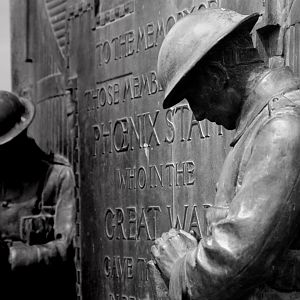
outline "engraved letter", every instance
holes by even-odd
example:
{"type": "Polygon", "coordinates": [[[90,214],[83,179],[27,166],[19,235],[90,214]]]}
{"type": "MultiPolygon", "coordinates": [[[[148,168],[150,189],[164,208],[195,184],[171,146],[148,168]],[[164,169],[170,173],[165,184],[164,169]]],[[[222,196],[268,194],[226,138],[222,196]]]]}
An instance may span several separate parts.
{"type": "Polygon", "coordinates": [[[168,176],[169,174],[168,178],[169,182],[169,186],[172,186],[172,183],[174,180],[173,176],[170,174],[173,174],[175,166],[173,163],[167,163],[166,165],[166,169],[169,169],[168,176]],[[173,168],[173,172],[172,173],[171,167],[173,168]]]}
{"type": "Polygon", "coordinates": [[[144,38],[144,29],[140,27],[139,26],[138,32],[137,45],[136,49],[137,48],[136,52],[138,53],[140,50],[140,46],[144,47],[141,49],[145,49],[146,47],[146,40],[144,38]],[[140,44],[144,43],[143,44],[143,45],[140,44]]]}
{"type": "Polygon", "coordinates": [[[123,34],[119,36],[119,48],[120,46],[119,53],[120,51],[119,55],[120,53],[119,57],[120,59],[125,56],[126,58],[126,34],[123,34]]]}
{"type": "Polygon", "coordinates": [[[110,257],[106,256],[105,255],[104,262],[104,273],[106,277],[110,277],[111,273],[110,261],[110,257]]]}
{"type": "Polygon", "coordinates": [[[157,76],[155,71],[151,71],[150,73],[151,79],[151,94],[155,94],[158,90],[158,83],[157,76]]]}
{"type": "Polygon", "coordinates": [[[154,45],[154,24],[152,23],[150,23],[146,25],[146,31],[147,35],[146,44],[147,44],[146,46],[146,50],[153,47],[154,45]]]}
{"type": "Polygon", "coordinates": [[[173,215],[173,211],[171,207],[172,206],[167,206],[168,213],[169,217],[170,227],[180,229],[184,229],[185,227],[186,220],[187,216],[188,208],[189,206],[188,205],[184,205],[183,221],[181,221],[179,215],[176,214],[176,221],[174,224],[173,215]]]}
{"type": "Polygon", "coordinates": [[[118,175],[119,181],[118,179],[119,184],[120,185],[118,185],[121,190],[123,188],[124,189],[126,188],[126,184],[127,174],[125,171],[122,175],[122,173],[120,169],[116,169],[117,173],[118,171],[118,175]]]}
{"type": "Polygon", "coordinates": [[[97,156],[97,143],[100,139],[100,126],[96,124],[94,125],[92,125],[92,127],[94,131],[94,142],[95,140],[94,147],[94,154],[92,155],[97,156]]]}
{"type": "Polygon", "coordinates": [[[133,97],[134,99],[142,97],[141,96],[141,87],[140,80],[139,76],[136,76],[132,78],[133,82],[133,97]]]}
{"type": "Polygon", "coordinates": [[[132,30],[128,32],[126,36],[127,40],[128,50],[126,54],[126,56],[130,56],[133,55],[134,51],[133,47],[134,37],[134,31],[132,30]]]}
{"type": "Polygon", "coordinates": [[[120,54],[119,53],[119,48],[120,50],[119,45],[119,41],[118,37],[114,37],[112,40],[112,44],[114,44],[114,53],[115,51],[114,55],[114,59],[117,60],[118,60],[120,54]]]}
{"type": "Polygon", "coordinates": [[[169,108],[166,113],[166,123],[169,128],[170,128],[171,135],[170,137],[168,136],[165,137],[165,142],[169,143],[170,144],[174,142],[175,136],[175,125],[172,120],[172,116],[174,111],[173,108],[169,108]]]}
{"type": "Polygon", "coordinates": [[[119,103],[120,89],[119,84],[117,83],[114,84],[114,90],[113,88],[114,92],[114,98],[113,96],[114,100],[114,104],[115,104],[119,103]]]}
{"type": "Polygon", "coordinates": [[[194,115],[192,115],[190,123],[189,131],[187,141],[191,141],[192,139],[192,131],[194,126],[198,126],[197,127],[199,131],[199,136],[201,139],[205,138],[202,128],[201,123],[195,119],[194,115]]]}
{"type": "Polygon", "coordinates": [[[132,279],[133,277],[133,259],[132,257],[128,257],[127,260],[127,277],[128,279],[132,279]]]}
{"type": "Polygon", "coordinates": [[[129,177],[128,188],[129,189],[136,189],[136,169],[135,167],[133,168],[126,168],[127,171],[129,176],[126,177],[129,177]]]}
{"type": "Polygon", "coordinates": [[[148,207],[148,211],[149,211],[153,210],[154,212],[153,221],[154,219],[154,239],[158,238],[157,237],[157,212],[161,212],[161,210],[160,206],[150,206],[148,207]]]}
{"type": "Polygon", "coordinates": [[[108,140],[109,140],[109,141],[110,147],[109,146],[110,150],[109,152],[111,153],[112,151],[112,143],[111,138],[109,139],[110,138],[108,137],[112,137],[111,132],[112,128],[111,130],[112,123],[113,122],[109,121],[109,126],[110,124],[108,131],[105,131],[104,126],[105,128],[105,124],[103,122],[101,125],[102,130],[103,144],[103,149],[102,154],[105,154],[106,152],[106,142],[104,141],[108,140]]]}
{"type": "Polygon", "coordinates": [[[105,231],[106,237],[110,240],[112,240],[114,236],[115,226],[113,223],[113,220],[115,216],[112,210],[110,208],[108,209],[107,210],[105,216],[105,231]]]}
{"type": "Polygon", "coordinates": [[[198,206],[194,205],[192,213],[190,223],[188,232],[189,230],[190,232],[192,228],[195,227],[197,228],[199,233],[201,233],[200,224],[197,211],[197,207],[198,206]]]}
{"type": "Polygon", "coordinates": [[[132,117],[129,117],[129,119],[131,126],[130,142],[131,146],[131,150],[134,150],[133,141],[133,132],[135,135],[136,139],[139,143],[139,147],[141,148],[143,147],[142,140],[140,137],[142,137],[142,127],[140,115],[138,117],[138,125],[139,123],[138,129],[140,130],[137,130],[135,123],[132,117]]]}
{"type": "Polygon", "coordinates": [[[112,105],[113,101],[113,87],[110,83],[107,88],[108,93],[108,97],[107,102],[109,105],[112,105]]]}
{"type": "Polygon", "coordinates": [[[181,132],[181,140],[182,142],[185,141],[184,136],[184,110],[188,110],[189,112],[189,106],[185,104],[184,105],[180,105],[176,107],[175,112],[176,114],[178,110],[179,111],[181,112],[180,116],[181,132]]]}
{"type": "Polygon", "coordinates": [[[129,228],[128,236],[128,240],[136,240],[137,228],[137,214],[136,207],[127,207],[128,218],[129,228]]]}
{"type": "Polygon", "coordinates": [[[189,185],[193,185],[195,181],[194,173],[195,169],[195,165],[193,161],[188,161],[187,163],[186,161],[187,177],[187,183],[185,184],[189,185]]]}
{"type": "Polygon", "coordinates": [[[99,98],[100,106],[103,106],[101,107],[105,106],[106,102],[106,92],[104,87],[101,87],[99,93],[99,98]]]}
{"type": "Polygon", "coordinates": [[[144,167],[139,167],[138,172],[137,179],[139,188],[142,189],[144,189],[146,184],[147,179],[146,172],[146,171],[144,167]]]}
{"type": "Polygon", "coordinates": [[[129,147],[129,143],[126,138],[128,133],[127,120],[128,119],[124,118],[122,119],[118,119],[115,123],[113,133],[114,147],[117,153],[118,152],[122,152],[127,151],[129,147]],[[120,133],[122,137],[122,141],[120,146],[119,147],[116,140],[120,136],[116,134],[116,128],[117,130],[118,126],[119,123],[122,129],[122,133],[120,133]],[[126,142],[127,140],[127,144],[126,142]]]}
{"type": "Polygon", "coordinates": [[[118,240],[122,238],[126,240],[125,230],[123,225],[124,219],[124,212],[122,208],[116,208],[116,222],[117,220],[116,228],[116,232],[122,233],[121,234],[121,238],[120,235],[119,233],[116,237],[118,240]]]}
{"type": "Polygon", "coordinates": [[[157,187],[157,182],[156,178],[157,178],[159,182],[161,187],[163,187],[163,177],[162,172],[163,174],[162,168],[163,170],[163,164],[160,164],[160,171],[159,173],[158,168],[157,169],[156,165],[151,165],[149,166],[150,174],[150,187],[152,188],[157,187]],[[152,180],[153,178],[153,182],[152,184],[152,180]],[[154,172],[151,171],[154,170],[154,172]]]}
{"type": "Polygon", "coordinates": [[[182,177],[182,185],[185,185],[185,178],[184,174],[185,168],[185,161],[184,163],[183,161],[182,166],[183,164],[182,169],[179,169],[179,164],[181,163],[176,163],[175,172],[175,178],[176,186],[180,186],[178,178],[180,174],[182,177]]]}
{"type": "Polygon", "coordinates": [[[148,79],[148,77],[147,76],[143,74],[141,80],[140,96],[141,95],[143,95],[143,91],[146,90],[149,96],[150,95],[151,95],[150,85],[148,79]]]}
{"type": "Polygon", "coordinates": [[[176,22],[176,20],[174,16],[170,16],[167,20],[166,28],[166,32],[167,34],[176,22]]]}
{"type": "Polygon", "coordinates": [[[158,136],[156,131],[155,126],[159,112],[159,111],[158,109],[155,113],[155,116],[153,121],[150,114],[148,114],[149,122],[150,120],[151,129],[151,133],[149,139],[148,144],[150,147],[151,140],[153,135],[155,137],[156,141],[156,145],[159,146],[160,144],[160,140],[159,142],[158,136]]]}
{"type": "Polygon", "coordinates": [[[103,53],[104,61],[106,64],[110,61],[111,55],[111,49],[110,45],[108,41],[105,41],[103,45],[103,53]]]}
{"type": "Polygon", "coordinates": [[[148,225],[146,216],[145,212],[145,208],[142,208],[141,216],[140,219],[139,223],[137,239],[140,239],[141,229],[144,228],[146,232],[147,240],[151,240],[151,238],[148,225]]]}
{"type": "Polygon", "coordinates": [[[164,23],[162,20],[160,24],[160,21],[158,21],[157,26],[155,41],[155,46],[158,46],[158,41],[161,36],[161,39],[162,41],[165,35],[164,23]]]}
{"type": "Polygon", "coordinates": [[[125,84],[123,96],[124,101],[127,100],[128,96],[129,93],[129,99],[131,99],[132,101],[133,97],[133,93],[132,89],[131,80],[132,79],[128,78],[125,80],[125,84]]]}

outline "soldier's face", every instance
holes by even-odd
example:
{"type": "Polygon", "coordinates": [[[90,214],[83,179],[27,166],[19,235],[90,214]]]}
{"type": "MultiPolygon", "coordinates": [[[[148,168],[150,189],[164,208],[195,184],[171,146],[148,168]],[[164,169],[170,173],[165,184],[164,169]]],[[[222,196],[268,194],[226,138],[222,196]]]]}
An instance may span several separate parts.
{"type": "Polygon", "coordinates": [[[227,87],[217,93],[215,92],[204,92],[205,87],[200,88],[194,87],[196,88],[190,89],[186,97],[197,121],[200,121],[206,119],[219,125],[223,125],[226,129],[231,130],[236,128],[237,120],[240,114],[241,108],[241,97],[237,91],[233,88],[227,87]]]}

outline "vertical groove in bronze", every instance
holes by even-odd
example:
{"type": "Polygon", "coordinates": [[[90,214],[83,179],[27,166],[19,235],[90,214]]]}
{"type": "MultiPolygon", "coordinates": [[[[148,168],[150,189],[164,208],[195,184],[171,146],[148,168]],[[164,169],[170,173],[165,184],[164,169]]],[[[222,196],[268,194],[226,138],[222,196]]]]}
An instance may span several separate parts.
{"type": "Polygon", "coordinates": [[[25,62],[32,62],[33,60],[33,53],[31,52],[32,46],[32,39],[31,24],[31,20],[30,13],[31,7],[30,0],[26,0],[26,38],[25,60],[25,62]]]}

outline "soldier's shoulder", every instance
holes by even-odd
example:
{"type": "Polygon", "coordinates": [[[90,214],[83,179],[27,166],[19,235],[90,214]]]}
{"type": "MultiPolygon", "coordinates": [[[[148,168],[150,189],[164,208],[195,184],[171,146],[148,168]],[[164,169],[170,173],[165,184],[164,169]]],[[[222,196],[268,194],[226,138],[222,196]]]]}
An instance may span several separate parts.
{"type": "Polygon", "coordinates": [[[300,118],[300,90],[296,90],[289,92],[277,97],[274,97],[269,103],[269,107],[268,107],[270,115],[277,118],[279,117],[292,116],[299,118],[300,118]]]}
{"type": "Polygon", "coordinates": [[[55,154],[51,153],[46,155],[45,156],[43,161],[48,171],[47,171],[46,175],[48,178],[47,184],[47,188],[51,189],[61,185],[62,183],[66,187],[74,187],[75,185],[75,178],[73,170],[71,164],[67,158],[59,154],[55,154]]]}
{"type": "Polygon", "coordinates": [[[273,140],[278,142],[280,141],[287,144],[291,143],[295,143],[300,144],[300,113],[294,110],[290,110],[284,109],[285,110],[280,110],[274,113],[261,128],[260,132],[273,140]]]}
{"type": "Polygon", "coordinates": [[[299,106],[300,106],[300,90],[298,89],[296,90],[295,90],[285,93],[282,98],[283,99],[288,102],[292,102],[294,105],[299,106]]]}

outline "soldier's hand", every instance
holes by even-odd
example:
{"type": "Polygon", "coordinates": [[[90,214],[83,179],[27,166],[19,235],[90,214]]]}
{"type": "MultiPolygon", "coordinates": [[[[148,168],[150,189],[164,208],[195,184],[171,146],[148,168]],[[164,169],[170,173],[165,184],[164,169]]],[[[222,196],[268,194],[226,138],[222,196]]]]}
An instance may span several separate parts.
{"type": "Polygon", "coordinates": [[[197,247],[198,242],[196,238],[192,235],[182,230],[171,229],[169,232],[163,234],[161,238],[156,239],[154,244],[151,249],[152,254],[160,270],[165,277],[169,279],[171,275],[172,270],[178,259],[184,256],[188,251],[197,247]]]}

